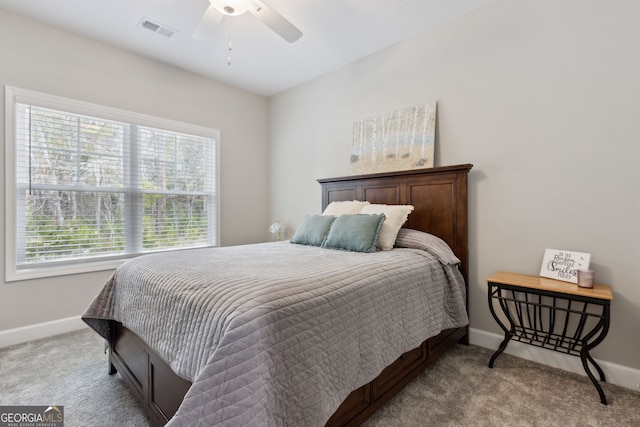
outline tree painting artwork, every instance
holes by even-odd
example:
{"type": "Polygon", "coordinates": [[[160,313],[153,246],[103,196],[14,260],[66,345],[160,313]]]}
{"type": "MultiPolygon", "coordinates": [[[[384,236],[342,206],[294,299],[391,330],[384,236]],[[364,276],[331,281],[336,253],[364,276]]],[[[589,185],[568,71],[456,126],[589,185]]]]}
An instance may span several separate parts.
{"type": "Polygon", "coordinates": [[[354,122],[350,173],[354,175],[361,174],[434,167],[435,130],[436,122],[436,102],[432,102],[395,111],[360,121],[354,122]]]}

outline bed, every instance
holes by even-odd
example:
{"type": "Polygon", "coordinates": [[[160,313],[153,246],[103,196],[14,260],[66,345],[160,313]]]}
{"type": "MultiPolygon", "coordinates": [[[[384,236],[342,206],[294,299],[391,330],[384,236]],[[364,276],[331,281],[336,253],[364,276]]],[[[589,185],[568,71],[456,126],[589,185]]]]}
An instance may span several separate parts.
{"type": "Polygon", "coordinates": [[[280,242],[222,248],[190,250],[140,257],[122,264],[84,314],[83,319],[109,342],[109,374],[119,372],[155,424],[175,426],[210,425],[359,425],[456,342],[468,344],[467,291],[467,176],[472,164],[436,168],[321,179],[323,210],[334,201],[365,200],[374,204],[413,205],[415,209],[399,234],[394,250],[365,254],[280,242]],[[218,289],[214,295],[205,297],[212,288],[218,289]]]}

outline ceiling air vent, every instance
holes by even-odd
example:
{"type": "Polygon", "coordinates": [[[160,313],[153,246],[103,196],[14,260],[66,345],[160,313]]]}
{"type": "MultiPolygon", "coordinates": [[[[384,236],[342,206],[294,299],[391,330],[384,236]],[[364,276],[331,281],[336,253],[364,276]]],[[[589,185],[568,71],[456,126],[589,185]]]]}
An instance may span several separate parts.
{"type": "Polygon", "coordinates": [[[148,18],[143,17],[139,23],[137,27],[145,29],[164,36],[168,38],[172,37],[174,35],[175,31],[166,26],[153,21],[148,18]]]}

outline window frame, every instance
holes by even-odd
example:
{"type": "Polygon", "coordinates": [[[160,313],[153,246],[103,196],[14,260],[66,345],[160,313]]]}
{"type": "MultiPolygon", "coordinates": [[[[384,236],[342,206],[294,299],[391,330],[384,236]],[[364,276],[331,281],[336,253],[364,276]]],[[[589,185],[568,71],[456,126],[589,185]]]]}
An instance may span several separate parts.
{"type": "Polygon", "coordinates": [[[177,250],[189,250],[189,248],[165,249],[140,253],[131,253],[122,255],[106,256],[95,259],[59,261],[51,264],[44,264],[18,268],[17,171],[18,151],[16,133],[16,103],[22,103],[82,115],[91,116],[174,132],[214,139],[214,157],[213,164],[215,169],[214,182],[213,211],[215,225],[213,230],[215,237],[213,244],[207,246],[218,246],[220,237],[220,155],[220,131],[216,129],[114,108],[72,99],[9,86],[5,86],[5,267],[5,282],[92,272],[114,269],[128,259],[144,254],[177,250]]]}

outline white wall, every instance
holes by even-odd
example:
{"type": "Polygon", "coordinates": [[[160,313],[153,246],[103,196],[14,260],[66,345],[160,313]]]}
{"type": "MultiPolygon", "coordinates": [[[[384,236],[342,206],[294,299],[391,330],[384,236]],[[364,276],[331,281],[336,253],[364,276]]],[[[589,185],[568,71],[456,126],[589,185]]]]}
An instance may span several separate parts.
{"type": "Polygon", "coordinates": [[[495,333],[500,332],[488,310],[485,278],[497,269],[538,275],[545,247],[591,253],[597,281],[613,286],[612,322],[609,336],[593,353],[596,358],[633,368],[640,369],[640,268],[640,179],[635,167],[639,160],[638,125],[640,108],[640,2],[625,0],[498,0],[470,14],[270,99],[271,215],[289,224],[291,234],[305,213],[317,213],[321,209],[319,178],[348,175],[353,122],[427,101],[438,101],[436,165],[474,163],[470,176],[470,314],[473,329],[495,333]]]}
{"type": "MultiPolygon", "coordinates": [[[[4,86],[8,85],[209,127],[220,129],[221,245],[229,245],[263,241],[269,238],[268,176],[268,102],[266,98],[233,88],[196,75],[83,38],[0,11],[0,84],[4,99],[4,86]]],[[[111,271],[64,276],[48,279],[4,283],[4,261],[0,270],[0,332],[26,326],[80,315],[110,275],[111,271]]],[[[3,172],[0,177],[0,223],[4,224],[5,201],[4,186],[4,100],[0,105],[0,162],[3,172]]],[[[0,259],[4,260],[4,225],[0,229],[0,259]]]]}

